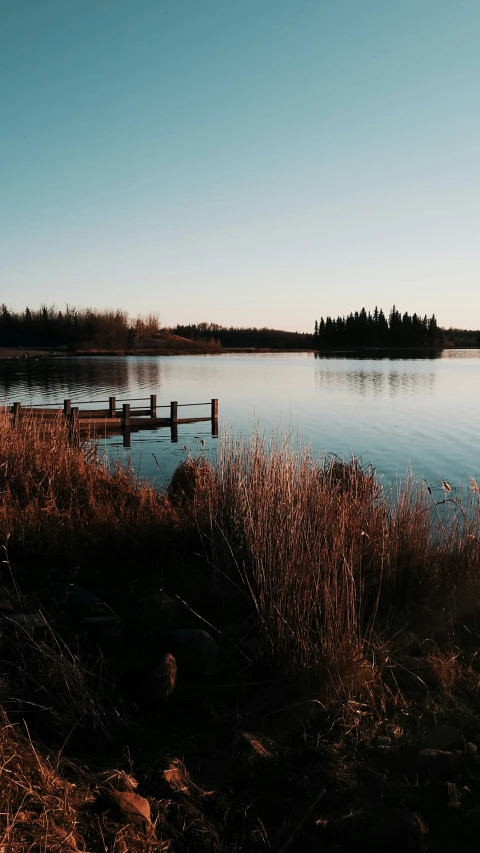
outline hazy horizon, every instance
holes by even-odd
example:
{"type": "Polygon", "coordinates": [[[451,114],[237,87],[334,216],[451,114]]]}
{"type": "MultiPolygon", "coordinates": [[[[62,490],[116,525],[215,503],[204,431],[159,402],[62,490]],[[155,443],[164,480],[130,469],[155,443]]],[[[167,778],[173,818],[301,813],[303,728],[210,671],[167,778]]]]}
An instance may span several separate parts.
{"type": "Polygon", "coordinates": [[[377,0],[249,0],[227,3],[222,0],[83,0],[82,4],[53,0],[0,0],[2,203],[0,207],[0,299],[15,310],[46,304],[123,308],[133,315],[158,311],[164,327],[198,321],[312,332],[313,320],[381,306],[436,316],[440,327],[479,328],[480,324],[478,233],[480,218],[480,114],[477,106],[480,77],[480,5],[477,0],[401,0],[396,4],[377,0]]]}

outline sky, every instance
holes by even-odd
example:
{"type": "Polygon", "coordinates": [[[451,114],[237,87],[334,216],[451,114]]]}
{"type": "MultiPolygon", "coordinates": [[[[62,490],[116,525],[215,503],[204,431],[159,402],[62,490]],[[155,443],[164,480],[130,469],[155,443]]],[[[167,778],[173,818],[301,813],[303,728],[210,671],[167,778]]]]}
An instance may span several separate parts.
{"type": "Polygon", "coordinates": [[[123,308],[134,314],[156,311],[164,325],[204,321],[312,331],[314,319],[376,306],[436,316],[441,326],[480,327],[480,0],[0,0],[0,301],[17,310],[45,304],[123,308]]]}

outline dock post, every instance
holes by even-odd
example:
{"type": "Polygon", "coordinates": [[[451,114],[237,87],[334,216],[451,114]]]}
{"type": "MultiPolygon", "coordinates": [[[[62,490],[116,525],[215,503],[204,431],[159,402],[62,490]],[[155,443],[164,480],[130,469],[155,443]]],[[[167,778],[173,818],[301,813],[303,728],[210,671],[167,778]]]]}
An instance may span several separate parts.
{"type": "Polygon", "coordinates": [[[126,448],[131,448],[131,433],[130,428],[128,425],[124,428],[123,433],[123,447],[126,448]]]}
{"type": "Polygon", "coordinates": [[[116,397],[112,396],[110,397],[109,398],[109,417],[112,418],[116,417],[116,397]]]}
{"type": "Polygon", "coordinates": [[[13,405],[13,423],[15,427],[18,424],[20,416],[21,402],[14,402],[13,405]]]}
{"type": "Polygon", "coordinates": [[[63,408],[64,416],[65,418],[69,418],[71,411],[71,400],[69,399],[65,399],[64,402],[63,408]]]}
{"type": "Polygon", "coordinates": [[[178,423],[172,421],[170,425],[171,435],[171,443],[178,443],[178,423]]]}
{"type": "Polygon", "coordinates": [[[72,407],[70,412],[69,433],[70,443],[73,445],[78,435],[77,429],[78,425],[79,413],[79,407],[72,407]]]}
{"type": "Polygon", "coordinates": [[[130,405],[129,403],[125,403],[123,404],[123,408],[122,421],[124,426],[129,426],[130,422],[130,405]]]}
{"type": "Polygon", "coordinates": [[[170,404],[170,419],[171,425],[176,424],[178,421],[178,402],[173,400],[170,404]]]}
{"type": "Polygon", "coordinates": [[[211,431],[212,437],[218,437],[218,399],[211,399],[211,431]]]}
{"type": "Polygon", "coordinates": [[[151,419],[156,418],[157,400],[157,396],[156,394],[152,394],[151,396],[150,394],[150,415],[151,419]]]}

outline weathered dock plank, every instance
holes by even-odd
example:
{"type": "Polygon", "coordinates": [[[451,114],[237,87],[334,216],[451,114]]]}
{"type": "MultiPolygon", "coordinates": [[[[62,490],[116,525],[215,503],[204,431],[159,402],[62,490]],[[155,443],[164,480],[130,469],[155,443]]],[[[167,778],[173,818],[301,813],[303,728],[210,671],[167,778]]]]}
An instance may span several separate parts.
{"type": "MultiPolygon", "coordinates": [[[[149,401],[148,407],[130,405],[141,401],[135,400],[128,402],[124,400],[118,402],[114,396],[108,398],[108,408],[81,408],[69,399],[64,400],[62,405],[47,406],[22,406],[21,402],[0,406],[0,412],[11,414],[14,424],[31,420],[36,421],[40,420],[49,421],[64,419],[68,423],[72,442],[81,433],[94,435],[123,432],[124,436],[124,446],[130,446],[129,431],[150,430],[166,427],[171,427],[171,441],[178,441],[178,425],[202,422],[212,422],[212,436],[218,436],[218,399],[213,399],[208,403],[179,404],[176,400],[159,408],[169,410],[170,417],[157,417],[157,396],[153,394],[148,398],[142,398],[149,401]],[[185,407],[194,406],[210,406],[210,416],[178,418],[179,406],[185,407]]],[[[82,401],[87,405],[92,405],[92,401],[82,401]]]]}

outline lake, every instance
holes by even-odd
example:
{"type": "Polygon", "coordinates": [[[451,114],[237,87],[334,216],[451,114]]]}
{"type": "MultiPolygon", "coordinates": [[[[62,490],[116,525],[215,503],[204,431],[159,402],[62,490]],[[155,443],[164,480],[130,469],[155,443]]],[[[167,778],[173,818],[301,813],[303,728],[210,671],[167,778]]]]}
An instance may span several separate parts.
{"type": "MultiPolygon", "coordinates": [[[[140,398],[156,392],[160,406],[173,400],[185,403],[209,401],[213,396],[219,399],[220,436],[227,428],[246,436],[256,428],[268,436],[279,429],[288,432],[294,445],[311,444],[316,452],[359,456],[364,464],[371,462],[386,484],[405,476],[410,466],[418,479],[424,477],[433,488],[441,488],[441,477],[456,487],[480,475],[479,431],[480,415],[480,350],[469,349],[411,356],[318,356],[312,353],[237,353],[201,356],[117,357],[80,357],[0,361],[0,397],[9,402],[20,400],[22,404],[61,403],[65,397],[74,401],[106,400],[111,394],[120,399],[140,398]]],[[[171,444],[169,429],[132,433],[132,450],[124,451],[121,436],[100,439],[102,447],[119,460],[130,458],[138,474],[165,484],[179,461],[185,458],[184,444],[190,453],[211,453],[218,445],[218,438],[212,438],[210,423],[179,425],[178,444],[171,444]]]]}

